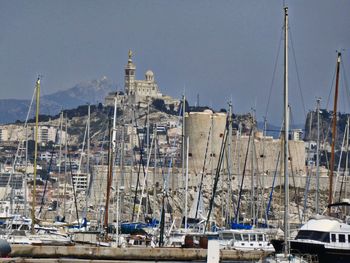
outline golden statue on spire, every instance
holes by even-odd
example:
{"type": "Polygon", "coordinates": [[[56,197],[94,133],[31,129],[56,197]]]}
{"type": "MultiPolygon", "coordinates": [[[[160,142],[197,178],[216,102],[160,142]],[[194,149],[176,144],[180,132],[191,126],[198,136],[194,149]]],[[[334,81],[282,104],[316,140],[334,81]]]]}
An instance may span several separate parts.
{"type": "Polygon", "coordinates": [[[128,54],[129,59],[131,60],[133,53],[131,49],[129,49],[128,54]]]}

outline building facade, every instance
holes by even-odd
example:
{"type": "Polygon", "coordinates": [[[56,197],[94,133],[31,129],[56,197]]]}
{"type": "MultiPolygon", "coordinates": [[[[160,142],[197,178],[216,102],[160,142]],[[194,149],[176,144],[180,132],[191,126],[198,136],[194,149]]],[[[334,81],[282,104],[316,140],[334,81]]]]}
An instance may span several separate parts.
{"type": "Polygon", "coordinates": [[[171,98],[167,96],[163,98],[155,79],[154,73],[150,70],[146,71],[144,80],[136,80],[136,67],[132,60],[132,52],[133,51],[129,50],[128,57],[128,62],[124,70],[124,92],[114,92],[109,94],[105,99],[105,105],[113,106],[115,102],[115,99],[117,99],[117,104],[119,104],[126,100],[131,103],[134,104],[145,102],[149,100],[160,98],[164,99],[164,98],[172,102],[171,98]]]}
{"type": "Polygon", "coordinates": [[[145,101],[149,98],[158,98],[162,96],[159,90],[160,89],[155,81],[154,74],[151,70],[147,70],[145,74],[145,80],[136,80],[135,76],[136,72],[136,67],[133,63],[132,58],[132,52],[133,51],[129,50],[128,58],[128,62],[125,68],[124,86],[125,90],[125,94],[136,103],[140,101],[145,101]]]}

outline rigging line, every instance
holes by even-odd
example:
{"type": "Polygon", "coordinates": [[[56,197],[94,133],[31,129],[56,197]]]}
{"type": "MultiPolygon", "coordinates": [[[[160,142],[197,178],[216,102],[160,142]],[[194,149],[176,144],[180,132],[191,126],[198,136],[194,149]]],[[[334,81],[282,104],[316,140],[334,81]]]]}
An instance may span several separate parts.
{"type": "MultiPolygon", "coordinates": [[[[347,106],[346,108],[349,108],[350,96],[350,92],[347,79],[345,73],[347,72],[345,68],[345,66],[343,60],[341,60],[341,69],[342,73],[341,75],[343,80],[342,84],[343,83],[344,88],[346,92],[347,98],[346,102],[347,106]]],[[[346,110],[345,111],[346,113],[346,110]]]]}
{"type": "Polygon", "coordinates": [[[272,185],[268,200],[268,203],[266,208],[265,217],[265,222],[267,226],[268,224],[268,218],[270,213],[270,209],[272,201],[274,189],[275,187],[275,183],[277,175],[278,168],[280,159],[281,151],[279,151],[276,163],[275,171],[274,173],[272,185]]]}
{"type": "MultiPolygon", "coordinates": [[[[310,184],[312,172],[312,167],[309,169],[307,166],[306,175],[306,179],[304,193],[304,200],[303,205],[302,216],[301,218],[299,214],[299,218],[301,225],[303,221],[305,222],[307,210],[307,202],[309,191],[310,184]]],[[[299,208],[298,206],[298,210],[299,212],[299,208]]]]}
{"type": "MultiPolygon", "coordinates": [[[[157,139],[157,153],[159,157],[159,162],[162,176],[163,180],[162,202],[161,206],[160,225],[159,245],[159,247],[162,247],[164,244],[164,237],[165,217],[165,200],[168,196],[164,186],[165,177],[164,168],[166,165],[166,158],[161,155],[159,144],[159,142],[157,139]],[[163,163],[164,161],[164,165],[163,163]]],[[[156,197],[153,198],[156,199],[156,197]]],[[[169,204],[169,199],[168,202],[169,204]]]]}
{"type": "Polygon", "coordinates": [[[71,153],[68,147],[67,151],[68,151],[67,155],[68,153],[68,158],[70,169],[71,178],[73,191],[74,198],[74,202],[76,211],[76,216],[78,225],[80,224],[79,221],[79,215],[77,201],[77,196],[76,189],[74,181],[73,176],[72,166],[71,153]]]}
{"type": "Polygon", "coordinates": [[[271,98],[272,90],[274,85],[277,68],[278,61],[281,47],[283,39],[283,33],[284,29],[282,27],[281,31],[279,44],[276,57],[275,60],[274,66],[271,83],[270,86],[268,98],[265,113],[265,118],[267,117],[269,106],[271,98]]]}
{"type": "Polygon", "coordinates": [[[304,117],[306,118],[306,112],[304,98],[301,87],[301,83],[297,63],[295,52],[291,29],[289,29],[290,35],[291,44],[292,48],[292,52],[295,66],[297,79],[298,86],[301,98],[302,105],[304,113],[304,117]]]}
{"type": "Polygon", "coordinates": [[[226,125],[223,136],[222,141],[220,152],[217,165],[214,183],[213,186],[212,194],[209,205],[209,210],[207,216],[207,220],[205,225],[204,232],[205,232],[210,222],[210,218],[212,210],[214,204],[215,194],[216,196],[217,187],[220,177],[221,167],[222,169],[222,163],[224,156],[225,145],[226,145],[228,134],[228,129],[227,125],[228,121],[226,118],[226,125]]]}
{"type": "MultiPolygon", "coordinates": [[[[13,174],[16,168],[17,159],[21,149],[21,141],[19,141],[16,152],[13,162],[11,171],[8,182],[7,182],[5,190],[4,196],[6,196],[10,186],[10,182],[12,181],[13,174]]],[[[34,90],[31,101],[29,106],[24,124],[24,128],[27,128],[28,124],[29,117],[32,110],[32,107],[34,102],[37,89],[37,87],[35,84],[34,90]]],[[[28,143],[28,138],[26,138],[26,143],[28,143]]]]}
{"type": "MultiPolygon", "coordinates": [[[[136,204],[137,199],[138,187],[140,183],[140,178],[139,178],[141,171],[141,167],[142,169],[142,171],[145,178],[146,174],[143,156],[143,152],[144,146],[143,148],[143,143],[141,144],[140,134],[139,134],[138,130],[138,126],[136,116],[136,112],[134,109],[133,114],[133,119],[135,124],[136,132],[137,137],[139,146],[139,152],[140,156],[139,167],[137,175],[137,180],[135,192],[133,208],[132,217],[132,221],[134,220],[136,204]]],[[[147,192],[147,199],[149,202],[149,196],[147,192]]],[[[147,186],[147,180],[146,182],[146,188],[147,186]]],[[[139,118],[141,118],[140,115],[139,118]]]]}
{"type": "MultiPolygon", "coordinates": [[[[47,186],[49,179],[52,166],[53,158],[53,156],[55,152],[54,145],[52,144],[50,156],[49,167],[48,165],[47,176],[45,182],[44,190],[42,196],[41,200],[40,207],[38,214],[40,217],[42,210],[42,209],[45,203],[45,197],[47,190],[47,186]]],[[[56,142],[58,139],[58,132],[56,129],[55,140],[56,142]]]]}
{"type": "Polygon", "coordinates": [[[336,75],[336,66],[333,74],[333,75],[331,84],[330,89],[327,100],[326,105],[326,109],[328,110],[329,105],[332,91],[333,91],[335,77],[336,75]]]}
{"type": "Polygon", "coordinates": [[[81,173],[81,167],[83,159],[83,156],[85,152],[84,151],[85,147],[85,143],[87,135],[88,125],[88,121],[85,126],[85,128],[83,140],[81,152],[80,158],[79,160],[78,173],[81,173]]]}
{"type": "MultiPolygon", "coordinates": [[[[234,210],[235,210],[234,198],[234,194],[232,188],[233,174],[231,170],[230,165],[228,165],[227,171],[229,179],[228,180],[228,188],[232,190],[228,191],[228,197],[230,199],[226,201],[229,203],[231,203],[233,211],[234,210]]],[[[228,216],[226,217],[230,219],[226,222],[231,222],[232,216],[231,211],[227,211],[228,215],[228,216]]],[[[227,150],[225,155],[227,164],[229,164],[229,155],[227,150]]],[[[228,209],[231,210],[231,208],[228,209]]]]}
{"type": "MultiPolygon", "coordinates": [[[[343,144],[345,143],[345,139],[347,141],[346,144],[346,148],[345,163],[347,162],[348,158],[348,149],[349,145],[348,140],[349,137],[348,132],[349,119],[347,117],[347,123],[346,125],[343,140],[344,138],[343,144]]],[[[342,201],[341,200],[342,191],[343,189],[344,179],[346,176],[346,169],[344,169],[344,171],[341,182],[339,193],[339,197],[338,202],[342,201]]],[[[339,159],[338,174],[340,174],[339,173],[343,151],[344,150],[342,150],[344,146],[342,144],[340,157],[339,159]]]]}
{"type": "MultiPolygon", "coordinates": [[[[346,110],[348,107],[349,95],[349,91],[345,88],[343,75],[345,75],[345,73],[341,66],[340,70],[341,72],[340,71],[339,89],[339,93],[340,94],[341,91],[343,93],[343,97],[342,95],[339,95],[339,104],[338,111],[339,112],[346,112],[346,110]]],[[[343,65],[342,63],[341,65],[343,65]]]]}
{"type": "Polygon", "coordinates": [[[196,208],[195,218],[197,218],[198,210],[199,209],[200,197],[202,190],[204,175],[206,164],[207,156],[208,152],[209,144],[211,134],[212,124],[209,129],[208,134],[206,148],[205,152],[204,161],[201,177],[199,188],[198,193],[199,191],[198,198],[196,208]]]}
{"type": "MultiPolygon", "coordinates": [[[[299,189],[299,187],[297,192],[297,189],[295,179],[293,168],[293,158],[291,158],[290,161],[290,166],[293,183],[294,192],[295,196],[295,203],[297,207],[298,216],[300,224],[302,221],[299,206],[300,206],[299,201],[300,196],[299,189]]],[[[290,157],[291,155],[291,150],[289,146],[288,151],[290,157]]]]}
{"type": "Polygon", "coordinates": [[[136,206],[136,204],[140,181],[140,178],[141,168],[143,164],[143,148],[141,142],[140,136],[138,130],[138,125],[136,121],[136,111],[132,112],[134,113],[132,117],[133,117],[133,122],[136,129],[136,136],[138,141],[140,158],[138,168],[136,185],[134,199],[132,217],[131,216],[133,222],[134,220],[136,206]]]}
{"type": "MultiPolygon", "coordinates": [[[[292,149],[292,145],[290,141],[288,143],[288,153],[290,157],[290,167],[293,183],[294,192],[295,196],[295,203],[297,207],[298,215],[300,223],[302,222],[300,213],[299,204],[299,200],[300,194],[298,190],[297,192],[297,189],[295,181],[295,177],[293,167],[293,156],[291,155],[292,149]]],[[[290,117],[290,123],[293,127],[295,125],[294,120],[294,115],[292,109],[292,107],[289,107],[290,117]]],[[[296,154],[297,162],[297,163],[301,163],[299,157],[301,156],[297,155],[296,154]]],[[[295,145],[293,145],[296,152],[296,150],[297,150],[295,145]]]]}
{"type": "MultiPolygon", "coordinates": [[[[324,130],[323,121],[321,121],[322,133],[323,139],[322,141],[323,145],[326,145],[325,144],[325,142],[327,142],[329,138],[328,138],[329,136],[331,124],[331,121],[327,122],[328,126],[327,131],[326,129],[326,134],[324,134],[324,130]]],[[[325,146],[324,146],[323,147],[323,151],[325,152],[326,162],[326,166],[329,171],[329,161],[328,156],[327,152],[328,153],[325,148],[325,146]]],[[[329,172],[328,170],[327,174],[329,172]]]]}
{"type": "MultiPolygon", "coordinates": [[[[332,116],[327,118],[331,119],[327,122],[325,123],[328,124],[328,128],[326,130],[326,134],[324,134],[324,130],[323,121],[321,121],[322,130],[323,142],[324,143],[330,139],[329,137],[331,132],[331,127],[332,121],[334,114],[331,115],[329,112],[330,112],[329,107],[330,100],[331,94],[333,90],[334,83],[336,75],[336,71],[337,67],[335,67],[335,68],[332,79],[330,90],[328,96],[326,105],[325,110],[327,111],[328,115],[330,115],[332,116]]],[[[330,166],[327,152],[325,155],[326,159],[326,164],[329,170],[330,166]]],[[[322,114],[320,117],[322,118],[322,114]]],[[[323,150],[325,150],[324,148],[323,150]]]]}
{"type": "MultiPolygon", "coordinates": [[[[176,156],[176,155],[175,151],[174,153],[169,153],[169,160],[167,173],[165,177],[164,187],[166,190],[167,192],[169,189],[169,185],[170,173],[172,166],[173,168],[173,163],[176,156]]],[[[181,103],[179,107],[178,117],[176,125],[177,128],[180,125],[182,113],[183,103],[181,103]]],[[[172,149],[176,148],[177,135],[175,135],[175,138],[171,146],[169,147],[172,149]]],[[[166,162],[166,157],[165,160],[166,162]]],[[[176,163],[176,160],[175,161],[176,163]]]]}
{"type": "MultiPolygon", "coordinates": [[[[295,180],[294,172],[293,167],[293,160],[294,158],[291,153],[292,153],[292,145],[290,141],[288,143],[289,147],[288,148],[288,153],[290,157],[290,169],[292,174],[293,184],[295,197],[295,204],[297,205],[297,209],[300,223],[302,222],[301,219],[300,211],[299,206],[300,205],[299,202],[300,194],[296,187],[295,180]]],[[[289,107],[290,117],[290,121],[293,127],[293,125],[295,125],[294,119],[294,115],[292,109],[292,107],[289,107]]],[[[296,154],[297,163],[299,164],[303,162],[305,161],[300,161],[300,155],[298,154],[296,154]]],[[[293,144],[294,148],[294,152],[298,151],[297,150],[297,148],[295,144],[293,144]]]]}
{"type": "Polygon", "coordinates": [[[238,223],[238,215],[240,206],[241,198],[242,198],[243,186],[246,169],[248,156],[250,144],[251,139],[252,135],[253,127],[251,127],[248,139],[247,149],[245,157],[244,165],[243,170],[240,187],[238,199],[236,208],[235,217],[235,223],[238,223]]]}

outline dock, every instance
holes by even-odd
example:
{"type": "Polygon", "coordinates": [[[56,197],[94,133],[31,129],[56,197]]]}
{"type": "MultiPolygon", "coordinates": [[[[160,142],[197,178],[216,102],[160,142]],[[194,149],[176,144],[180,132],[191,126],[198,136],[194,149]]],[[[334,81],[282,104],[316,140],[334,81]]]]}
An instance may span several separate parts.
{"type": "MultiPolygon", "coordinates": [[[[111,260],[132,261],[207,261],[207,249],[187,248],[166,248],[136,247],[125,248],[111,247],[81,246],[42,246],[20,245],[13,245],[10,256],[14,261],[7,261],[10,262],[44,262],[36,259],[50,259],[50,262],[64,262],[63,259],[76,259],[89,260],[89,262],[102,262],[111,260]]],[[[267,257],[270,253],[264,251],[258,250],[247,252],[236,250],[221,249],[220,252],[220,260],[259,260],[267,257]]]]}

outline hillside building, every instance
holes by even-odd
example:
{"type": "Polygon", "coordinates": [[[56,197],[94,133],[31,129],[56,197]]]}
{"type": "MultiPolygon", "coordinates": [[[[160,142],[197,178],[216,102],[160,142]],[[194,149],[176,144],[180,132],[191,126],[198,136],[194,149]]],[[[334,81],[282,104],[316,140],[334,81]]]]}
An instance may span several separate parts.
{"type": "Polygon", "coordinates": [[[119,105],[124,102],[128,102],[135,105],[139,105],[142,107],[147,107],[147,103],[152,100],[157,99],[162,99],[166,106],[173,104],[176,110],[179,104],[179,100],[173,98],[162,94],[155,80],[155,76],[152,70],[147,70],[145,73],[145,80],[136,80],[136,67],[132,59],[132,52],[133,51],[129,50],[128,57],[128,61],[125,67],[124,72],[124,92],[117,91],[109,94],[105,99],[105,105],[113,106],[116,98],[118,106],[119,105]]]}

